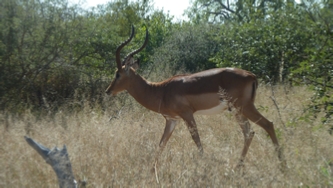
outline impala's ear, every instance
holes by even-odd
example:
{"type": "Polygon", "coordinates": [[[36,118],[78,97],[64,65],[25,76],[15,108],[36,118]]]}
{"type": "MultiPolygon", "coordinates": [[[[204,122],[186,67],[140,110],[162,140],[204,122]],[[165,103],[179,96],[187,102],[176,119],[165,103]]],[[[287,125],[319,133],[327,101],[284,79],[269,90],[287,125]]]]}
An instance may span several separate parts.
{"type": "Polygon", "coordinates": [[[132,57],[130,57],[126,60],[125,65],[125,70],[128,71],[131,66],[134,70],[137,70],[139,67],[139,60],[134,60],[134,58],[132,57]]]}
{"type": "Polygon", "coordinates": [[[137,70],[139,67],[139,59],[137,60],[135,60],[131,66],[134,70],[137,70]]]}

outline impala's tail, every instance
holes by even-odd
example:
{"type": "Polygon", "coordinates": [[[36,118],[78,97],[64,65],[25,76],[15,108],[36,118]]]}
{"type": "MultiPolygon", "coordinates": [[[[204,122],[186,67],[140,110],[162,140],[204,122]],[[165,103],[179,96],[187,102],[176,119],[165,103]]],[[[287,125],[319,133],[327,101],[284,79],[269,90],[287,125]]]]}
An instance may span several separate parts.
{"type": "Polygon", "coordinates": [[[258,81],[256,77],[255,78],[255,79],[252,84],[252,90],[251,99],[253,103],[255,101],[256,91],[258,87],[258,81]]]}

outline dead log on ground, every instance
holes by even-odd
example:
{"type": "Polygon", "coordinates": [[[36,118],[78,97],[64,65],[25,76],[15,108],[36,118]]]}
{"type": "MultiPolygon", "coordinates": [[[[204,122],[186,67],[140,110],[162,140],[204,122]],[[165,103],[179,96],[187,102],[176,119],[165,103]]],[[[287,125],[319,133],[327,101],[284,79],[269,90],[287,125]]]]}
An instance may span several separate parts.
{"type": "Polygon", "coordinates": [[[75,179],[72,171],[72,167],[67,150],[65,144],[61,150],[55,147],[51,150],[48,148],[30,138],[26,136],[24,136],[24,137],[28,144],[38,152],[49,165],[51,165],[57,176],[60,188],[75,188],[77,187],[77,183],[75,179]]]}

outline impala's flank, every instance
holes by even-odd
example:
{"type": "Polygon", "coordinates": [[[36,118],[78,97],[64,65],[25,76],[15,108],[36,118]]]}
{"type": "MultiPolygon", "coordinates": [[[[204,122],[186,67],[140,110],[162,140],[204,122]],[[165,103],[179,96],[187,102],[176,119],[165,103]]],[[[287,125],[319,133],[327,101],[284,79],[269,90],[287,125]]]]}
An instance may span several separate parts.
{"type": "Polygon", "coordinates": [[[262,127],[269,135],[273,142],[278,153],[278,157],[282,160],[282,155],[274,129],[273,124],[258,112],[254,105],[255,96],[258,83],[255,75],[247,71],[235,68],[218,68],[204,71],[188,75],[174,76],[162,82],[155,83],[147,81],[135,72],[138,67],[138,62],[134,60],[133,56],[141,51],[146,45],[148,41],[148,32],[146,29],[146,38],[143,45],[139,49],[132,52],[125,57],[124,61],[120,61],[120,52],[123,47],[130,42],[134,35],[134,29],[132,26],[132,32],[130,37],[116,49],[116,57],[117,69],[115,78],[106,90],[107,94],[115,94],[121,91],[126,90],[142,105],[151,110],[163,115],[166,121],[165,129],[159,145],[160,147],[155,159],[155,165],[174,129],[178,119],[184,119],[192,137],[200,152],[204,152],[203,151],[195,120],[193,114],[217,114],[232,107],[236,109],[235,115],[238,122],[242,129],[244,136],[244,144],[239,164],[242,164],[252,140],[254,133],[251,129],[248,119],[262,127]]]}

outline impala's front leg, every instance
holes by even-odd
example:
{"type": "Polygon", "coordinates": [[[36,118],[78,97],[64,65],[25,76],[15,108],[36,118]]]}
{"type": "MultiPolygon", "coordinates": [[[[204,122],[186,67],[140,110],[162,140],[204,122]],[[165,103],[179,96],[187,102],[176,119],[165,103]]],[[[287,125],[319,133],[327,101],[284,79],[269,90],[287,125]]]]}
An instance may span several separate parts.
{"type": "Polygon", "coordinates": [[[166,121],[166,124],[163,135],[160,141],[158,152],[156,154],[154,164],[154,168],[156,168],[157,162],[159,157],[163,151],[165,147],[167,142],[172,134],[172,132],[173,132],[177,122],[177,120],[168,118],[165,117],[166,121]]]}
{"type": "Polygon", "coordinates": [[[155,174],[157,183],[159,183],[157,172],[157,164],[159,156],[160,156],[164,149],[167,143],[167,142],[172,134],[176,125],[177,121],[176,119],[172,119],[165,117],[166,121],[166,124],[163,135],[160,141],[158,152],[156,154],[154,163],[153,167],[151,171],[156,173],[155,174]]]}

